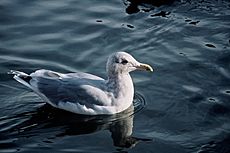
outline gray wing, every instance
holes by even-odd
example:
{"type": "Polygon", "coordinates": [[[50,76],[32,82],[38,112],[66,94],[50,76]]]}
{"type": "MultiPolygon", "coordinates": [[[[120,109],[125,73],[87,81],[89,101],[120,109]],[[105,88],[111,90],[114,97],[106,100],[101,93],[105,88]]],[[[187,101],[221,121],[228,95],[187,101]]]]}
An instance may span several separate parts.
{"type": "Polygon", "coordinates": [[[37,90],[47,97],[49,100],[51,102],[57,106],[59,102],[66,102],[79,103],[82,105],[88,106],[93,105],[105,105],[110,102],[109,101],[106,89],[105,82],[102,78],[90,74],[84,73],[78,73],[62,74],[50,71],[46,71],[41,74],[34,75],[37,73],[30,75],[32,76],[31,85],[36,86],[37,90]]]}

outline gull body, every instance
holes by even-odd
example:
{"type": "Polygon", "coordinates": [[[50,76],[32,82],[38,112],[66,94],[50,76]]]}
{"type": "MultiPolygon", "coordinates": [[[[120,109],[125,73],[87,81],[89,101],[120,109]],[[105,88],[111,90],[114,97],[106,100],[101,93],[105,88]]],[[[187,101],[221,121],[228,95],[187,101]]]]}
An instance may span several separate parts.
{"type": "Polygon", "coordinates": [[[29,75],[23,72],[15,71],[11,71],[11,74],[14,74],[14,79],[33,90],[36,93],[46,102],[55,107],[58,108],[75,113],[89,115],[114,114],[124,111],[132,105],[134,95],[134,91],[133,82],[129,72],[133,71],[137,69],[149,71],[154,71],[149,65],[141,63],[137,61],[129,54],[125,52],[118,52],[111,54],[107,61],[106,67],[107,75],[107,80],[100,77],[87,73],[80,72],[63,74],[63,73],[56,72],[49,70],[38,70],[34,72],[29,75]]]}

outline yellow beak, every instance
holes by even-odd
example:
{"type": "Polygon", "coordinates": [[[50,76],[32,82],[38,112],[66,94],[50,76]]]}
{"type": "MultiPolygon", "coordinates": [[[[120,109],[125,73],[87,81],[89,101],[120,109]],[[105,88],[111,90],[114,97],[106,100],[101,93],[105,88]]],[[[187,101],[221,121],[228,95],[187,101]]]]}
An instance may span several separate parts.
{"type": "Polygon", "coordinates": [[[139,66],[136,66],[136,68],[140,70],[144,70],[152,72],[154,71],[152,67],[150,65],[142,63],[141,62],[139,66]]]}

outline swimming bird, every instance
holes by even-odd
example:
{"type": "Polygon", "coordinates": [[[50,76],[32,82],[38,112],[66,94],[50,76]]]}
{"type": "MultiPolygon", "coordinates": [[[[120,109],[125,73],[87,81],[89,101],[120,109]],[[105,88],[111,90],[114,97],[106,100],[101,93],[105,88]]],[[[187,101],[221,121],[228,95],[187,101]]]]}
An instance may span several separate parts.
{"type": "Polygon", "coordinates": [[[115,114],[124,111],[132,105],[134,94],[134,88],[132,79],[129,72],[136,70],[144,70],[153,72],[153,69],[150,65],[141,63],[136,60],[129,54],[125,52],[115,52],[109,56],[106,66],[107,76],[106,80],[100,77],[87,73],[82,72],[70,73],[65,74],[49,70],[42,69],[34,72],[29,75],[23,72],[17,71],[12,70],[10,73],[14,75],[14,79],[33,90],[37,94],[47,103],[54,107],[75,113],[79,114],[90,115],[115,114]]]}

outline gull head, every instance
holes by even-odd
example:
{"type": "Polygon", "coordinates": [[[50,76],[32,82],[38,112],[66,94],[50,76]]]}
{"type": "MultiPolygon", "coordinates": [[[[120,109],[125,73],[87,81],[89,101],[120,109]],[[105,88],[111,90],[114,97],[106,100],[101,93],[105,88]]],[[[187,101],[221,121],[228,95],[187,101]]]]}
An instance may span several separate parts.
{"type": "Polygon", "coordinates": [[[109,56],[106,67],[107,72],[109,75],[122,74],[128,73],[135,70],[143,70],[153,72],[153,68],[150,65],[142,63],[139,62],[135,59],[129,54],[125,52],[116,52],[109,56]]]}

